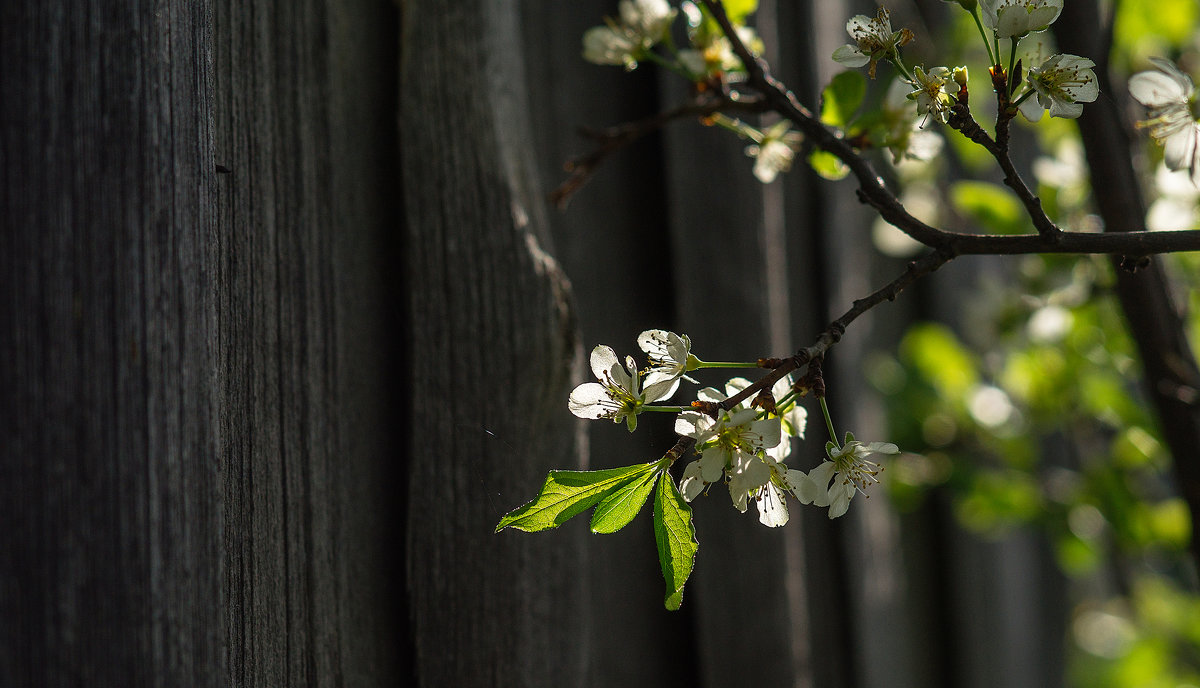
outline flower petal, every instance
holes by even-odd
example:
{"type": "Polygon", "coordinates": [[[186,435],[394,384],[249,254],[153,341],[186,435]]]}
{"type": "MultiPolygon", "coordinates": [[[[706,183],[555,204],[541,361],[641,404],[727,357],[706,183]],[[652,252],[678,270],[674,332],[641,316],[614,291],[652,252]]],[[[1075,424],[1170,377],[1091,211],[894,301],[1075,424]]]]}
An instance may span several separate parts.
{"type": "Polygon", "coordinates": [[[755,503],[758,510],[760,523],[769,527],[780,527],[787,524],[789,517],[789,513],[783,493],[775,485],[768,483],[764,488],[755,503]]]}
{"type": "Polygon", "coordinates": [[[849,504],[855,493],[853,485],[838,480],[831,488],[829,492],[829,506],[828,519],[838,518],[847,512],[849,504]]]}
{"type": "Polygon", "coordinates": [[[1200,125],[1194,123],[1180,129],[1166,138],[1163,142],[1164,148],[1164,161],[1167,167],[1172,170],[1192,170],[1197,164],[1197,146],[1200,139],[1200,125]]]}
{"type": "Polygon", "coordinates": [[[832,59],[836,62],[847,67],[854,68],[861,67],[868,64],[870,60],[869,56],[865,55],[855,46],[847,44],[840,47],[833,52],[832,59]]]}
{"type": "Polygon", "coordinates": [[[683,411],[676,417],[675,432],[680,435],[694,438],[701,442],[706,440],[710,437],[715,421],[708,415],[694,411],[683,411]]]}
{"type": "Polygon", "coordinates": [[[663,379],[662,375],[652,373],[647,375],[646,380],[646,386],[643,392],[644,403],[650,403],[670,398],[677,390],[680,383],[679,378],[675,377],[670,377],[663,379]]]}
{"type": "Polygon", "coordinates": [[[1159,72],[1147,72],[1139,72],[1131,77],[1128,84],[1130,95],[1141,104],[1148,107],[1161,107],[1175,103],[1186,102],[1190,91],[1190,81],[1186,86],[1170,76],[1159,72]]]}
{"type": "Polygon", "coordinates": [[[699,460],[694,460],[685,469],[680,481],[679,488],[685,501],[690,502],[703,491],[706,484],[703,480],[701,473],[701,464],[699,460]]]}
{"type": "Polygon", "coordinates": [[[701,475],[704,481],[708,483],[714,483],[721,479],[729,458],[729,453],[717,447],[710,447],[704,450],[699,461],[701,465],[701,475]]]}
{"type": "Polygon", "coordinates": [[[614,368],[620,369],[621,368],[619,359],[613,349],[606,345],[598,345],[593,350],[590,356],[590,363],[592,371],[595,377],[602,382],[607,381],[611,376],[614,368]]]}
{"type": "Polygon", "coordinates": [[[591,382],[578,385],[570,395],[568,406],[570,410],[575,416],[586,419],[614,418],[619,406],[610,397],[605,387],[599,383],[591,382]]]}

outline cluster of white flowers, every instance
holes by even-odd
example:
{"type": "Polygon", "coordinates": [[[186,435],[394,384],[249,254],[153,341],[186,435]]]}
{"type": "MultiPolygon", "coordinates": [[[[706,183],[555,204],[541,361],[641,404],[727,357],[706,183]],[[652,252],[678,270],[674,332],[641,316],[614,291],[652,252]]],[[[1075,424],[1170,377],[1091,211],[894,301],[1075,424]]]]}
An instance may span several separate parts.
{"type": "Polygon", "coordinates": [[[1200,185],[1200,125],[1193,116],[1192,105],[1196,98],[1196,91],[1191,78],[1170,61],[1159,58],[1151,58],[1151,62],[1161,71],[1140,72],[1132,76],[1129,82],[1129,90],[1133,98],[1147,108],[1149,118],[1138,125],[1148,128],[1150,135],[1164,147],[1164,162],[1169,170],[1187,170],[1194,184],[1200,185]]]}
{"type": "MultiPolygon", "coordinates": [[[[847,31],[858,45],[846,45],[834,51],[833,60],[849,67],[869,66],[869,75],[874,79],[876,63],[881,60],[892,61],[901,73],[901,81],[913,88],[908,97],[917,102],[918,116],[946,123],[957,100],[956,93],[967,85],[966,67],[957,68],[916,66],[910,75],[903,65],[898,51],[913,35],[905,29],[893,32],[887,11],[881,8],[877,19],[858,14],[847,23],[847,31]]],[[[1032,121],[1038,120],[1047,109],[1053,117],[1075,118],[1081,114],[1083,103],[1096,101],[1099,91],[1092,60],[1073,55],[1056,54],[1028,70],[1025,93],[1013,95],[1023,114],[1032,121]]],[[[977,3],[972,0],[957,2],[974,16],[978,7],[983,23],[990,30],[995,41],[1006,38],[1015,43],[1028,34],[1046,30],[1062,13],[1063,0],[981,0],[977,3]]],[[[890,144],[897,159],[904,153],[890,144]]]]}
{"type": "Polygon", "coordinates": [[[590,28],[583,36],[583,54],[585,59],[596,64],[619,65],[631,70],[636,67],[639,59],[656,44],[662,41],[677,13],[666,0],[621,0],[619,7],[620,21],[606,18],[606,25],[590,28]]]}
{"type": "MultiPolygon", "coordinates": [[[[829,508],[830,519],[845,514],[852,492],[867,489],[879,467],[865,458],[872,453],[898,453],[894,445],[877,443],[864,446],[847,433],[847,444],[840,447],[833,441],[827,445],[828,459],[808,474],[784,465],[791,453],[791,438],[805,438],[808,411],[798,403],[791,374],[775,382],[769,392],[771,403],[755,404],[748,398],[732,408],[712,413],[706,411],[749,388],[752,383],[742,376],[729,380],[721,390],[705,386],[695,396],[706,408],[664,407],[660,410],[680,411],[674,424],[677,434],[693,439],[695,451],[700,455],[684,469],[678,488],[689,503],[714,483],[725,481],[734,507],[744,513],[752,501],[757,506],[760,522],[773,528],[788,523],[787,493],[804,503],[829,508]],[[848,494],[844,485],[853,485],[848,494]]],[[[622,361],[610,346],[596,346],[591,355],[591,368],[598,381],[581,384],[570,395],[569,408],[577,417],[588,419],[609,419],[635,430],[638,416],[650,404],[670,398],[677,390],[682,379],[692,381],[686,373],[703,367],[741,364],[707,364],[692,354],[690,337],[663,330],[646,330],[636,338],[639,346],[647,355],[649,365],[640,372],[631,356],[622,361]]]]}
{"type": "MultiPolygon", "coordinates": [[[[791,453],[791,437],[804,438],[808,412],[791,399],[773,413],[757,410],[747,400],[728,411],[721,412],[716,418],[696,411],[686,411],[677,418],[675,427],[678,434],[695,439],[701,457],[686,467],[679,487],[686,501],[691,501],[709,485],[723,479],[727,481],[732,502],[739,511],[745,511],[750,500],[758,507],[760,522],[771,527],[782,526],[788,521],[788,511],[783,498],[785,492],[795,493],[795,481],[802,474],[781,464],[791,453]]],[[[749,380],[739,377],[727,381],[723,393],[713,388],[704,388],[696,394],[700,401],[718,403],[739,393],[751,384],[749,380]]],[[[792,379],[788,376],[776,382],[771,391],[773,398],[783,401],[792,390],[792,379]]]]}

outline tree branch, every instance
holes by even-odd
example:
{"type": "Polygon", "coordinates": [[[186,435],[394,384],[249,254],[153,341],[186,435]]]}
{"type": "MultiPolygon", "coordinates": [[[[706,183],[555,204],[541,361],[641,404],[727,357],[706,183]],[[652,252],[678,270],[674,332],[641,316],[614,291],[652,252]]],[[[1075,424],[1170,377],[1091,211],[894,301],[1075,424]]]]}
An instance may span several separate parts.
{"type": "Polygon", "coordinates": [[[768,374],[717,405],[720,409],[729,410],[760,390],[769,389],[778,381],[794,370],[805,366],[811,361],[819,359],[840,340],[849,324],[874,307],[886,301],[892,301],[907,287],[922,277],[933,272],[955,257],[950,254],[940,251],[933,251],[908,265],[906,271],[886,285],[866,297],[856,300],[848,311],[831,323],[817,338],[813,345],[800,350],[792,356],[783,360],[768,374]]]}
{"type": "MultiPolygon", "coordinates": [[[[996,125],[997,136],[994,140],[986,133],[974,118],[970,110],[968,87],[964,83],[959,90],[947,124],[987,150],[995,158],[1005,175],[1003,182],[1012,189],[1024,206],[1039,234],[1052,242],[1062,231],[1046,214],[1039,199],[1028,187],[1016,169],[1009,154],[1009,145],[1008,127],[1014,115],[1008,96],[1003,90],[997,90],[998,110],[996,125]]],[[[1007,89],[1007,82],[1003,71],[993,73],[994,84],[997,89],[1007,89]]]]}

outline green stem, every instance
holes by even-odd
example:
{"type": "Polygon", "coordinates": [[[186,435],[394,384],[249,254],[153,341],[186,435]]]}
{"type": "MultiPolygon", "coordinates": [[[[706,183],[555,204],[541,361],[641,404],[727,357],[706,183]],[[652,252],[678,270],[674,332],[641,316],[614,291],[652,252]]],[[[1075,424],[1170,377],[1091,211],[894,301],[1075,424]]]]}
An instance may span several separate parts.
{"type": "Polygon", "coordinates": [[[1010,39],[1011,44],[1010,57],[1008,67],[1008,93],[1005,95],[1010,97],[1013,92],[1015,84],[1014,83],[1014,68],[1016,60],[1016,55],[1018,42],[1018,38],[1014,37],[1010,39]]]}
{"type": "Polygon", "coordinates": [[[780,415],[784,414],[788,405],[793,402],[797,396],[796,392],[793,390],[785,394],[783,398],[776,401],[776,406],[780,413],[780,415]]]}
{"type": "Polygon", "coordinates": [[[1023,94],[1016,100],[1011,104],[1015,107],[1019,107],[1021,103],[1022,103],[1035,93],[1034,89],[1030,89],[1023,94]]]}
{"type": "Polygon", "coordinates": [[[819,399],[829,435],[831,440],[838,449],[841,449],[841,445],[833,425],[825,398],[821,396],[819,399]]]}
{"type": "Polygon", "coordinates": [[[972,17],[978,29],[986,49],[988,52],[990,65],[995,65],[998,60],[997,55],[994,54],[992,48],[992,42],[988,40],[985,30],[981,22],[977,8],[971,12],[972,17]]]}
{"type": "Polygon", "coordinates": [[[647,60],[672,71],[689,81],[693,80],[694,76],[676,62],[669,61],[662,57],[652,50],[646,50],[640,55],[641,59],[647,60]]]}
{"type": "Polygon", "coordinates": [[[757,362],[711,362],[699,361],[698,369],[707,368],[757,368],[758,366],[757,362]]]}
{"type": "Polygon", "coordinates": [[[915,81],[897,53],[894,58],[891,58],[893,65],[898,69],[908,82],[915,83],[915,81]]]}
{"type": "Polygon", "coordinates": [[[731,118],[721,113],[714,113],[711,117],[711,121],[715,124],[734,133],[743,138],[748,138],[752,140],[756,143],[761,143],[761,134],[738,119],[731,118]]]}
{"type": "Polygon", "coordinates": [[[641,411],[654,412],[667,412],[678,413],[692,409],[690,407],[676,406],[652,405],[645,405],[641,407],[641,411]]]}

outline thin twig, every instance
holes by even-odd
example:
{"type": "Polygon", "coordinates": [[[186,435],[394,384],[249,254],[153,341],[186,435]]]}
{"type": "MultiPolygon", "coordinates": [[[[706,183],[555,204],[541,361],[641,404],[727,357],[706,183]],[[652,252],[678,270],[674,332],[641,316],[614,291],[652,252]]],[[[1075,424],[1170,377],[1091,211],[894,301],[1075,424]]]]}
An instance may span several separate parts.
{"type": "Polygon", "coordinates": [[[817,338],[813,345],[800,350],[792,356],[784,360],[768,374],[727,399],[719,403],[719,407],[725,410],[731,409],[760,390],[768,389],[790,372],[806,365],[810,361],[821,359],[841,338],[849,325],[860,316],[881,303],[894,300],[904,289],[919,279],[933,272],[955,257],[950,254],[939,251],[934,251],[910,263],[904,273],[868,296],[855,301],[850,309],[831,323],[817,338]]]}
{"type": "Polygon", "coordinates": [[[759,97],[751,96],[734,99],[724,94],[709,91],[697,95],[688,103],[643,119],[618,125],[604,129],[581,129],[581,134],[598,142],[597,147],[589,153],[567,162],[564,167],[571,175],[549,194],[550,201],[560,208],[565,207],[570,197],[586,183],[599,165],[615,152],[646,135],[658,130],[675,120],[694,117],[700,118],[710,116],[718,112],[748,114],[762,112],[767,109],[765,100],[759,97]]]}

